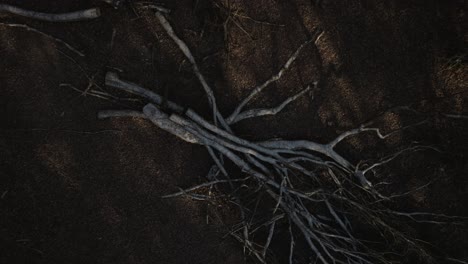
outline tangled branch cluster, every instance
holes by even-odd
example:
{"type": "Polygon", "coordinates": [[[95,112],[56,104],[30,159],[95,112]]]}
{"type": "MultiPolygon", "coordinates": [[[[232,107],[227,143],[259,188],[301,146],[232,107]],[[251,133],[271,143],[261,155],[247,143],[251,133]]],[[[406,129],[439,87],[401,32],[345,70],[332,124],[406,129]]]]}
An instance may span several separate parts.
{"type": "Polygon", "coordinates": [[[238,207],[242,221],[232,233],[260,262],[266,263],[268,256],[268,249],[278,231],[278,225],[286,226],[289,231],[289,262],[294,263],[297,243],[305,243],[318,263],[390,263],[392,253],[375,252],[363,241],[355,237],[351,223],[360,223],[384,237],[389,234],[396,240],[417,251],[424,257],[430,258],[424,249],[415,240],[408,237],[390,224],[391,219],[396,216],[417,217],[422,215],[407,214],[386,209],[380,202],[391,199],[380,194],[366,177],[369,172],[393,159],[405,151],[417,151],[425,147],[410,147],[363,169],[356,166],[336,150],[337,146],[347,138],[362,133],[371,132],[383,140],[392,134],[383,135],[378,128],[364,126],[342,133],[328,143],[319,143],[307,140],[269,140],[254,142],[238,137],[232,129],[233,125],[242,120],[277,114],[287,106],[316,87],[316,82],[294,95],[288,98],[276,107],[245,110],[250,101],[272,83],[278,80],[288,70],[304,48],[314,42],[314,39],[306,41],[294,52],[278,72],[264,83],[252,89],[250,93],[226,119],[219,111],[213,91],[201,72],[189,48],[176,34],[163,14],[158,11],[156,15],[161,25],[192,65],[193,71],[204,89],[213,113],[212,122],[208,121],[193,110],[164,99],[158,94],[133,83],[120,79],[116,73],[106,73],[106,85],[143,97],[149,102],[139,111],[129,110],[112,110],[102,111],[98,114],[99,118],[123,117],[134,117],[147,119],[160,128],[187,142],[204,146],[211,156],[215,164],[207,175],[208,182],[165,196],[166,198],[184,195],[197,199],[203,199],[207,197],[194,194],[196,190],[226,183],[230,191],[231,202],[238,207]],[[247,203],[239,191],[239,185],[246,186],[252,196],[259,193],[267,194],[269,202],[264,203],[269,209],[270,216],[266,219],[261,217],[252,222],[259,200],[254,207],[251,201],[247,203]],[[237,177],[226,168],[226,159],[236,165],[248,177],[244,178],[237,177]],[[260,229],[265,233],[263,243],[252,238],[260,229]]]}
{"type": "MultiPolygon", "coordinates": [[[[364,168],[355,165],[336,150],[337,145],[352,136],[366,132],[372,132],[382,140],[399,131],[383,135],[378,128],[371,128],[366,125],[344,132],[328,143],[321,143],[305,140],[270,140],[253,142],[237,137],[231,127],[241,120],[277,114],[289,104],[316,88],[317,81],[275,107],[245,110],[250,101],[271,84],[280,79],[291,66],[305,47],[314,42],[314,38],[306,41],[294,52],[278,72],[259,86],[252,88],[250,93],[226,119],[219,111],[213,91],[201,72],[189,48],[175,33],[163,13],[168,13],[168,9],[151,5],[161,25],[192,65],[193,71],[206,93],[213,115],[213,122],[208,121],[191,109],[166,100],[159,95],[134,83],[122,80],[114,73],[106,73],[106,85],[143,97],[149,102],[140,111],[128,110],[116,110],[100,111],[98,118],[125,117],[134,117],[147,119],[160,128],[187,142],[205,146],[215,163],[207,175],[208,182],[163,197],[166,198],[185,195],[195,199],[211,198],[192,193],[202,188],[228,184],[230,201],[239,208],[241,223],[230,234],[243,243],[245,248],[262,263],[267,263],[268,250],[275,236],[287,229],[289,236],[289,264],[295,263],[298,257],[294,250],[309,248],[316,263],[390,263],[396,252],[376,250],[369,246],[367,241],[357,238],[353,231],[353,225],[358,224],[377,234],[389,244],[389,237],[396,243],[414,251],[427,262],[434,261],[417,239],[409,237],[390,222],[397,217],[405,217],[413,221],[437,224],[461,218],[420,212],[404,213],[388,209],[383,202],[409,193],[386,196],[379,193],[367,178],[367,174],[405,152],[432,148],[425,146],[409,147],[364,168]],[[226,159],[236,165],[247,178],[240,178],[228,172],[226,159]],[[261,194],[267,194],[269,201],[262,204],[269,216],[257,216],[256,211],[261,200],[261,194]],[[255,239],[255,233],[264,231],[264,240],[255,239]],[[257,196],[253,203],[245,197],[257,196]],[[240,191],[239,185],[248,191],[240,191]]],[[[41,13],[5,4],[0,4],[0,11],[39,20],[53,22],[67,22],[94,19],[100,16],[100,10],[95,8],[60,14],[41,13]]],[[[67,43],[26,25],[1,23],[1,25],[25,29],[55,40],[80,56],[85,56],[67,43]]],[[[121,2],[116,0],[101,0],[118,8],[121,2]]],[[[450,118],[466,119],[466,115],[446,114],[450,118]]],[[[457,259],[445,258],[450,261],[458,263],[468,263],[457,259]]],[[[90,92],[91,95],[101,97],[102,93],[90,92]]],[[[421,125],[424,121],[410,126],[421,125]]]]}

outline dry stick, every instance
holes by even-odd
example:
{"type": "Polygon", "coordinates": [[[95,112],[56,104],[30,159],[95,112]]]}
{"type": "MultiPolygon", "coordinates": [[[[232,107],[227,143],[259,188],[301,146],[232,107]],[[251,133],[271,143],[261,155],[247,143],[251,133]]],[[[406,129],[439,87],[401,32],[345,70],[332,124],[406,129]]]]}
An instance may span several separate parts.
{"type": "Polygon", "coordinates": [[[272,240],[275,228],[276,221],[275,221],[271,224],[268,237],[263,250],[262,255],[264,259],[266,256],[267,251],[272,240]]]}
{"type": "Polygon", "coordinates": [[[108,86],[120,89],[143,97],[160,106],[166,106],[170,110],[177,113],[181,113],[184,112],[184,108],[175,103],[171,101],[165,101],[162,96],[158,94],[141,87],[138,85],[131,82],[121,80],[117,74],[112,72],[107,72],[105,79],[105,84],[108,86]],[[162,104],[166,103],[166,105],[162,104]]]}
{"type": "Polygon", "coordinates": [[[390,213],[397,215],[409,217],[414,219],[414,216],[430,216],[442,218],[451,219],[456,219],[460,220],[462,219],[466,221],[468,220],[468,217],[458,216],[454,216],[442,214],[429,213],[425,212],[414,212],[408,213],[396,211],[388,210],[384,211],[390,213]]]}
{"type": "Polygon", "coordinates": [[[63,83],[59,84],[59,87],[66,87],[71,89],[80,93],[81,96],[85,96],[88,95],[96,97],[105,100],[115,103],[120,104],[118,101],[120,100],[131,101],[136,101],[139,99],[129,98],[120,98],[112,95],[106,92],[103,92],[98,90],[92,89],[86,92],[86,91],[81,90],[70,84],[66,83],[63,83]]]}
{"type": "Polygon", "coordinates": [[[247,248],[249,249],[251,253],[253,253],[260,263],[265,264],[266,264],[266,262],[262,257],[260,253],[253,247],[253,243],[247,239],[249,238],[242,238],[237,234],[231,232],[230,235],[231,235],[240,242],[244,244],[244,255],[245,253],[245,248],[247,248]]]}
{"type": "Polygon", "coordinates": [[[291,240],[290,241],[290,249],[289,260],[289,264],[293,264],[294,245],[295,245],[294,237],[292,231],[292,226],[293,225],[289,224],[289,231],[291,240]]]}
{"type": "Polygon", "coordinates": [[[209,187],[220,183],[224,183],[235,182],[245,181],[250,178],[248,176],[247,178],[239,179],[219,180],[212,181],[194,186],[187,189],[182,190],[178,192],[172,194],[161,196],[161,198],[168,198],[180,196],[192,191],[205,187],[209,187]]]}
{"type": "Polygon", "coordinates": [[[25,29],[25,30],[40,34],[41,35],[62,44],[69,49],[69,50],[82,57],[85,56],[82,52],[79,51],[75,48],[69,44],[62,40],[47,34],[39,30],[32,27],[28,26],[24,24],[6,23],[0,23],[0,25],[12,27],[25,29]]]}
{"type": "Polygon", "coordinates": [[[250,231],[250,234],[254,234],[256,232],[261,228],[265,226],[271,225],[272,223],[280,220],[284,218],[285,216],[285,214],[284,213],[271,217],[273,218],[269,220],[258,225],[257,227],[250,231]]]}
{"type": "Polygon", "coordinates": [[[98,119],[103,119],[115,117],[128,117],[147,118],[142,112],[131,110],[104,110],[98,112],[98,119]]]}
{"type": "Polygon", "coordinates": [[[10,5],[6,4],[0,4],[0,12],[6,12],[17,15],[34,19],[43,21],[54,22],[65,22],[80,21],[94,19],[99,17],[101,13],[99,8],[94,8],[72,12],[66,13],[55,14],[38,12],[25,9],[10,5]]]}
{"type": "Polygon", "coordinates": [[[218,111],[215,98],[212,90],[201,73],[195,59],[192,54],[188,47],[175,33],[172,27],[165,17],[161,12],[158,11],[155,13],[160,23],[167,33],[173,40],[177,44],[179,48],[192,65],[193,70],[203,87],[208,97],[208,101],[210,105],[213,109],[213,117],[216,124],[217,119],[226,130],[230,130],[229,127],[219,111],[218,111]]]}
{"type": "Polygon", "coordinates": [[[468,115],[456,114],[445,114],[443,115],[449,118],[460,119],[468,119],[468,115]]]}
{"type": "Polygon", "coordinates": [[[197,136],[190,132],[186,129],[170,120],[168,115],[160,111],[158,108],[151,104],[147,104],[143,109],[143,112],[148,119],[154,124],[160,128],[174,135],[187,142],[192,143],[204,145],[203,141],[197,136]]]}
{"type": "Polygon", "coordinates": [[[329,211],[334,218],[343,230],[347,233],[350,238],[354,238],[353,237],[351,234],[351,233],[345,225],[344,223],[335,211],[331,205],[328,200],[325,200],[325,203],[329,211]]]}
{"type": "Polygon", "coordinates": [[[282,67],[279,72],[274,75],[269,79],[262,84],[254,88],[248,96],[238,105],[234,111],[227,119],[227,123],[232,123],[237,117],[247,103],[251,100],[259,93],[264,89],[270,84],[280,79],[284,72],[290,68],[292,64],[297,58],[301,50],[308,44],[312,42],[312,40],[309,40],[304,43],[296,50],[282,67]]]}
{"type": "MultiPolygon", "coordinates": [[[[215,160],[215,164],[212,165],[208,171],[207,175],[204,177],[207,178],[209,180],[217,179],[217,177],[220,173],[220,170],[216,164],[216,162],[215,160]]],[[[220,160],[220,164],[223,165],[223,164],[220,160]]],[[[228,175],[229,176],[224,176],[226,177],[230,176],[228,175]]]]}
{"type": "MultiPolygon", "coordinates": [[[[316,255],[324,264],[328,264],[330,262],[327,262],[321,253],[311,239],[307,234],[311,233],[307,227],[299,217],[296,212],[290,209],[283,199],[279,202],[284,211],[288,213],[288,215],[290,218],[301,231],[303,234],[307,242],[316,255]]],[[[274,200],[279,201],[279,199],[277,195],[273,192],[271,190],[267,189],[267,191],[274,200]]]]}
{"type": "Polygon", "coordinates": [[[222,172],[225,177],[228,177],[228,174],[223,165],[221,161],[216,155],[216,154],[211,147],[207,146],[206,147],[210,155],[215,163],[217,168],[222,172]]]}
{"type": "Polygon", "coordinates": [[[202,129],[197,125],[187,120],[182,117],[175,114],[173,114],[168,118],[172,121],[186,128],[190,128],[196,131],[201,134],[205,137],[214,142],[227,148],[243,153],[254,156],[259,159],[273,165],[277,165],[277,160],[273,158],[263,155],[252,149],[241,146],[236,145],[208,133],[202,129]]]}
{"type": "MultiPolygon", "coordinates": [[[[247,161],[254,165],[255,167],[260,168],[261,171],[266,175],[272,175],[271,171],[254,157],[254,156],[248,154],[244,154],[245,158],[246,156],[247,161]]],[[[275,169],[277,167],[276,163],[275,165],[275,169]]]]}
{"type": "MultiPolygon", "coordinates": [[[[308,87],[295,95],[286,99],[285,101],[276,107],[272,108],[255,109],[249,110],[244,111],[238,114],[236,118],[231,121],[233,122],[228,122],[229,124],[233,124],[245,119],[251,118],[268,115],[275,115],[281,111],[289,104],[294,101],[307,92],[310,91],[311,87],[309,85],[308,87]]],[[[318,85],[314,82],[314,86],[318,85]]]]}
{"type": "MultiPolygon", "coordinates": [[[[295,163],[289,163],[277,154],[270,151],[264,151],[268,156],[266,156],[258,152],[255,147],[250,148],[242,146],[245,144],[236,145],[224,139],[215,136],[210,134],[205,131],[199,126],[185,119],[180,116],[174,114],[169,118],[173,121],[184,127],[191,127],[201,133],[206,137],[215,142],[228,148],[248,155],[247,159],[265,172],[269,171],[260,163],[256,162],[253,158],[254,157],[263,161],[267,162],[276,167],[279,166],[277,162],[282,162],[286,165],[299,170],[306,175],[313,176],[312,174],[301,166],[295,163]],[[253,157],[248,157],[251,155],[253,157]],[[269,156],[273,156],[273,158],[269,156]]],[[[239,142],[249,142],[237,138],[239,142]]],[[[231,138],[236,139],[232,135],[231,138]]],[[[254,144],[250,144],[250,145],[254,146],[254,144]]]]}
{"type": "Polygon", "coordinates": [[[257,144],[264,147],[274,149],[297,150],[308,150],[320,153],[332,159],[340,165],[346,170],[350,171],[353,167],[353,165],[332,149],[329,145],[325,144],[320,144],[315,142],[304,140],[289,141],[283,140],[277,140],[275,141],[268,141],[258,142],[257,144]]]}
{"type": "Polygon", "coordinates": [[[447,257],[446,260],[453,261],[451,262],[462,264],[468,264],[468,261],[465,261],[453,258],[447,257]]]}

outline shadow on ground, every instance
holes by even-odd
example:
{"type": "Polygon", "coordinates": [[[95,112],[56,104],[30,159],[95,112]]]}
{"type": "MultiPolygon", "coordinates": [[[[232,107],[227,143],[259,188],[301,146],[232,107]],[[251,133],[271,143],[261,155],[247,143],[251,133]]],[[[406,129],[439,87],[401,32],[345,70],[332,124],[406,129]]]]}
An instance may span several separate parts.
{"type": "MultiPolygon", "coordinates": [[[[144,121],[134,119],[96,120],[96,111],[104,109],[124,108],[134,102],[115,104],[58,85],[68,83],[84,91],[91,80],[101,87],[106,70],[121,71],[122,77],[158,91],[170,99],[207,114],[206,99],[187,63],[150,14],[135,11],[135,5],[126,4],[119,11],[103,6],[103,17],[94,21],[65,24],[41,23],[0,13],[0,22],[25,23],[66,41],[87,55],[82,59],[59,43],[29,31],[0,25],[0,154],[1,262],[14,263],[245,263],[242,248],[227,236],[228,228],[223,223],[235,223],[237,215],[227,209],[219,209],[223,219],[206,221],[209,210],[206,204],[185,199],[162,200],[160,196],[203,180],[212,162],[203,148],[184,143],[144,121]]],[[[468,124],[466,120],[445,118],[445,113],[467,113],[466,28],[466,7],[463,0],[444,3],[437,1],[337,1],[260,1],[190,1],[167,2],[174,11],[170,17],[177,32],[191,47],[209,81],[214,85],[221,111],[227,115],[254,85],[267,79],[277,71],[295,49],[319,30],[324,31],[316,43],[306,48],[291,70],[253,103],[257,106],[273,106],[311,82],[319,80],[318,90],[290,105],[284,113],[257,121],[242,121],[235,129],[243,137],[253,139],[280,137],[292,139],[304,138],[324,142],[341,132],[378,117],[376,124],[387,132],[424,119],[430,120],[425,126],[406,131],[383,142],[370,135],[354,138],[342,146],[342,151],[355,162],[375,159],[416,141],[437,146],[443,153],[418,153],[398,159],[381,172],[389,178],[371,178],[373,182],[388,181],[394,183],[385,191],[402,194],[439,176],[437,183],[394,203],[394,208],[468,216],[467,148],[468,124]],[[385,111],[397,106],[409,106],[418,112],[393,113],[385,111]]],[[[453,226],[414,225],[413,235],[432,243],[431,248],[443,257],[443,252],[462,259],[467,257],[466,229],[453,226]]],[[[91,6],[93,1],[58,1],[53,5],[48,1],[25,6],[39,11],[62,12],[91,6]]],[[[106,91],[122,96],[111,89],[102,87],[106,91]]]]}

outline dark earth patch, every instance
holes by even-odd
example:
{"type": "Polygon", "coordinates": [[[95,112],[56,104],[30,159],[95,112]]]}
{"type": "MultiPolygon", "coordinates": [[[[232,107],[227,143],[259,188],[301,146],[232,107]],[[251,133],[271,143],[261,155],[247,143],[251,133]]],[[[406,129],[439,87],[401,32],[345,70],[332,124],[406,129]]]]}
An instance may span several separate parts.
{"type": "MultiPolygon", "coordinates": [[[[65,41],[84,53],[86,57],[78,57],[61,44],[30,31],[0,25],[0,263],[245,263],[242,246],[226,235],[238,216],[228,206],[215,209],[220,218],[213,217],[213,208],[204,203],[183,199],[163,200],[160,196],[203,181],[212,162],[203,147],[187,144],[143,121],[134,119],[96,120],[96,112],[103,109],[125,108],[135,102],[117,104],[77,92],[60,84],[67,83],[84,91],[91,80],[113,95],[126,96],[102,85],[105,71],[118,68],[124,78],[155,90],[180,104],[189,106],[204,114],[209,112],[203,91],[180,52],[160,27],[151,13],[136,9],[137,3],[127,2],[118,10],[93,1],[11,1],[1,1],[42,12],[67,12],[97,5],[102,7],[103,17],[92,21],[67,23],[46,23],[0,13],[1,23],[24,23],[65,41]]],[[[176,31],[189,45],[208,80],[213,86],[222,113],[228,114],[253,86],[267,79],[277,71],[295,49],[321,29],[325,32],[316,44],[308,47],[281,80],[255,101],[254,105],[275,105],[315,80],[320,81],[313,97],[302,98],[277,116],[241,122],[234,130],[247,139],[264,139],[277,137],[325,142],[340,133],[381,115],[379,125],[387,132],[428,117],[428,124],[405,132],[383,142],[370,135],[360,136],[345,143],[342,151],[355,162],[375,159],[416,141],[440,148],[442,152],[418,152],[395,160],[381,172],[391,184],[384,189],[388,193],[404,193],[437,178],[435,183],[404,198],[395,200],[391,207],[403,211],[427,211],[451,215],[468,216],[468,120],[446,118],[447,113],[468,113],[467,30],[467,1],[273,1],[182,0],[161,2],[172,10],[170,19],[176,31]],[[393,114],[384,111],[397,106],[409,106],[419,111],[393,114]]],[[[445,256],[468,260],[467,226],[412,224],[407,233],[433,244],[428,246],[444,262],[445,256]]],[[[406,251],[400,262],[416,263],[406,251]]],[[[371,181],[383,181],[375,176],[371,181]]]]}

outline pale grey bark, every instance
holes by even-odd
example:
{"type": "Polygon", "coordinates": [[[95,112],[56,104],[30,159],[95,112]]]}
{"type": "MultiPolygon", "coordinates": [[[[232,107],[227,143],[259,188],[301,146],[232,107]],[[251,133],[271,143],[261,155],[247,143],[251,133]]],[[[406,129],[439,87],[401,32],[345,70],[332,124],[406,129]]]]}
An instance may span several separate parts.
{"type": "Polygon", "coordinates": [[[52,22],[67,22],[80,21],[94,19],[100,17],[101,13],[99,8],[92,8],[84,10],[77,11],[65,13],[58,13],[58,14],[38,12],[26,9],[11,5],[5,4],[0,4],[0,12],[5,12],[20,16],[21,16],[38,20],[52,22]]]}

